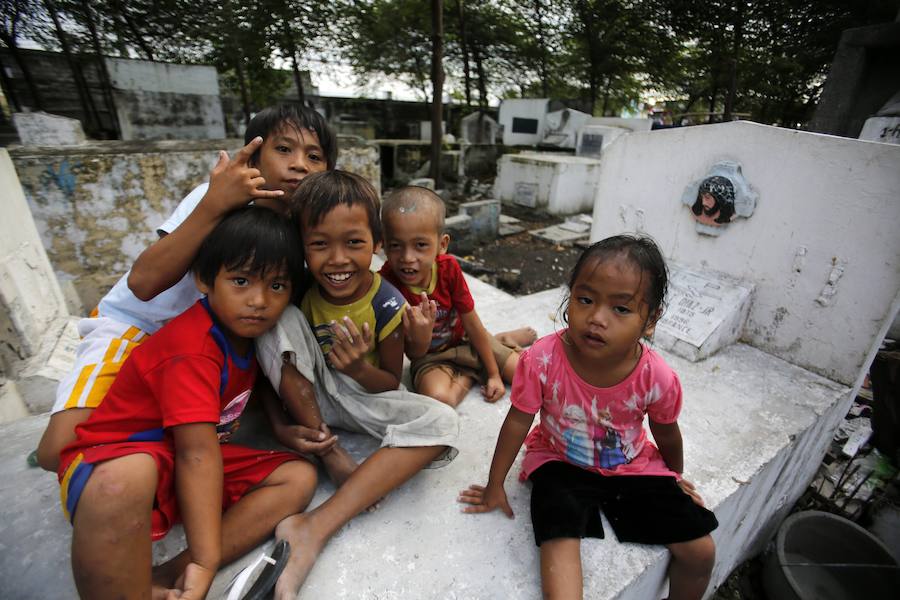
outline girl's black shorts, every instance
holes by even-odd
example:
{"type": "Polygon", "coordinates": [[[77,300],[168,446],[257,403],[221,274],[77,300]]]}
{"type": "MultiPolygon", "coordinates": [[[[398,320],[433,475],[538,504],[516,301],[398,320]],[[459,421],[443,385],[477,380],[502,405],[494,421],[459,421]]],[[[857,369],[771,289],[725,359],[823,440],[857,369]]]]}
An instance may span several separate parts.
{"type": "Polygon", "coordinates": [[[543,541],[555,538],[605,537],[599,511],[605,514],[619,541],[647,544],[667,544],[690,541],[707,535],[719,525],[712,511],[698,505],[678,485],[674,477],[632,475],[606,476],[560,461],[552,461],[542,465],[529,476],[533,486],[531,498],[531,513],[536,544],[540,546],[543,541]]]}

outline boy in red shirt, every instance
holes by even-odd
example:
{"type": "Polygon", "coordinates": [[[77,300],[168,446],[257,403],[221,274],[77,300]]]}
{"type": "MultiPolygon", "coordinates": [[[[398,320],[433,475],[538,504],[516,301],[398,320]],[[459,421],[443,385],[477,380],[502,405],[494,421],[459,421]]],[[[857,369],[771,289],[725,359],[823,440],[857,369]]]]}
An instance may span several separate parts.
{"type": "Polygon", "coordinates": [[[407,336],[406,353],[412,362],[411,374],[415,390],[454,407],[460,403],[476,380],[483,384],[482,393],[486,401],[493,402],[501,398],[505,392],[504,382],[511,383],[522,347],[531,344],[537,337],[532,328],[522,328],[492,336],[484,328],[474,308],[474,302],[456,259],[447,253],[450,237],[444,230],[445,207],[442,198],[426,187],[408,186],[393,193],[383,202],[382,217],[385,233],[385,250],[387,261],[379,272],[403,293],[410,307],[404,315],[404,329],[407,336]]]}
{"type": "Polygon", "coordinates": [[[256,450],[227,443],[247,402],[257,374],[253,340],[274,326],[300,283],[304,268],[298,235],[288,220],[265,207],[248,206],[229,213],[203,242],[191,268],[203,298],[156,333],[132,352],[102,403],[76,430],[77,440],[62,451],[59,472],[63,510],[73,523],[72,566],[78,593],[85,598],[137,597],[176,588],[182,598],[204,598],[220,564],[236,559],[269,537],[280,520],[305,508],[315,491],[316,477],[314,466],[292,453],[256,450]],[[188,549],[151,573],[151,540],[160,539],[178,521],[184,523],[188,549]]]}

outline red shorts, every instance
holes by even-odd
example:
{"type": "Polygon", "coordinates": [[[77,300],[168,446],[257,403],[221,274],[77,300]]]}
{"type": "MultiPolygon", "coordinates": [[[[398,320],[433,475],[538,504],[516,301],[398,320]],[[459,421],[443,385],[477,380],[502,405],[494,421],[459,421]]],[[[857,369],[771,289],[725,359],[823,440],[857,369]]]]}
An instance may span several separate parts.
{"type": "MultiPolygon", "coordinates": [[[[62,506],[67,518],[72,521],[81,494],[95,466],[105,461],[124,456],[141,453],[150,455],[156,461],[158,476],[157,487],[151,522],[151,536],[154,541],[163,538],[173,525],[180,522],[175,486],[174,468],[175,464],[174,448],[170,441],[154,442],[127,442],[95,446],[68,453],[64,452],[58,473],[62,506]]],[[[293,460],[303,460],[299,456],[286,452],[261,450],[227,443],[220,445],[223,463],[223,484],[222,507],[223,512],[243,497],[248,490],[261,482],[283,463],[293,460]]]]}

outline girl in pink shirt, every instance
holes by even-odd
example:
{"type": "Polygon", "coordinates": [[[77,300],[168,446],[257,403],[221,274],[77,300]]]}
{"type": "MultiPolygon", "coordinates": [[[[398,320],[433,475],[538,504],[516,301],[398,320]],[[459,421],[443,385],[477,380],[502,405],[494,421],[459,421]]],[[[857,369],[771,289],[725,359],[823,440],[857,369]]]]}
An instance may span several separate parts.
{"type": "Polygon", "coordinates": [[[648,237],[616,236],[595,243],[581,255],[571,274],[564,314],[568,328],[542,338],[521,356],[512,386],[511,407],[500,432],[486,487],[474,484],[460,494],[460,501],[469,504],[465,512],[482,513],[499,508],[511,518],[513,514],[502,485],[524,441],[526,449],[521,478],[532,480],[531,512],[536,544],[540,547],[542,584],[545,597],[581,598],[583,589],[580,554],[580,538],[604,536],[599,511],[603,510],[620,541],[666,545],[673,556],[669,568],[669,600],[702,598],[714,566],[715,546],[710,533],[718,524],[690,482],[680,477],[683,469],[682,437],[676,421],[683,401],[678,377],[659,355],[640,341],[651,334],[662,312],[667,283],[667,268],[657,245],[648,237]],[[650,441],[642,425],[647,414],[656,445],[650,441]],[[538,426],[529,432],[536,413],[542,414],[538,426]]]}

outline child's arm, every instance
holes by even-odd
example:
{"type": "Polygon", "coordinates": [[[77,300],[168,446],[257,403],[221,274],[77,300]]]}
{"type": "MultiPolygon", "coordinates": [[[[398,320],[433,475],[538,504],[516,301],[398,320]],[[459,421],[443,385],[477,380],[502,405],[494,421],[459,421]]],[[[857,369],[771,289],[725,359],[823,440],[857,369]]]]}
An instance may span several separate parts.
{"type": "Polygon", "coordinates": [[[468,338],[478,354],[484,366],[488,376],[487,384],[482,388],[482,393],[486,401],[494,402],[500,399],[506,390],[491,348],[490,335],[484,327],[474,309],[466,313],[461,314],[461,320],[465,331],[468,338]]]}
{"type": "Polygon", "coordinates": [[[345,317],[342,324],[332,323],[333,343],[327,358],[335,369],[351,377],[370,393],[375,393],[397,389],[399,385],[403,361],[403,350],[404,338],[402,327],[398,327],[383,340],[378,343],[378,350],[380,367],[376,367],[364,359],[372,342],[372,335],[368,323],[364,323],[362,333],[349,317],[345,317]]]}
{"type": "Polygon", "coordinates": [[[412,360],[422,357],[427,353],[430,347],[437,309],[435,300],[429,300],[426,293],[422,291],[420,305],[414,306],[408,303],[402,317],[403,328],[406,335],[406,355],[412,360]]]}
{"type": "Polygon", "coordinates": [[[301,454],[307,453],[320,456],[328,453],[338,441],[337,437],[330,432],[323,421],[321,431],[289,422],[280,400],[267,379],[263,377],[259,377],[254,388],[253,395],[261,399],[265,411],[272,426],[276,440],[285,447],[301,454]]]}
{"type": "Polygon", "coordinates": [[[257,137],[244,147],[230,161],[226,152],[221,151],[217,162],[210,175],[209,189],[194,210],[174,231],[158,240],[142,252],[133,265],[128,278],[128,286],[137,297],[145,301],[150,300],[179,281],[188,270],[202,241],[228,211],[246,204],[249,200],[257,198],[277,198],[285,193],[280,190],[265,190],[260,187],[266,183],[258,169],[251,167],[248,161],[263,141],[261,137],[257,137]]]}
{"type": "MultiPolygon", "coordinates": [[[[654,422],[651,418],[649,422],[650,428],[657,446],[668,468],[675,472],[680,476],[683,471],[683,441],[677,421],[666,424],[654,422]]],[[[678,481],[679,486],[699,505],[703,506],[704,502],[692,483],[680,477],[678,481]]]]}
{"type": "Polygon", "coordinates": [[[489,512],[499,507],[508,517],[513,518],[513,512],[508,502],[504,487],[504,481],[531,427],[535,416],[511,406],[500,431],[490,469],[487,486],[472,485],[466,490],[461,491],[458,501],[472,505],[462,510],[468,513],[480,513],[489,512]]]}
{"type": "Polygon", "coordinates": [[[211,584],[221,559],[221,517],[223,478],[223,465],[215,425],[211,423],[191,423],[172,427],[175,450],[175,478],[176,492],[191,561],[184,573],[183,592],[193,592],[189,597],[204,598],[211,584]]]}

